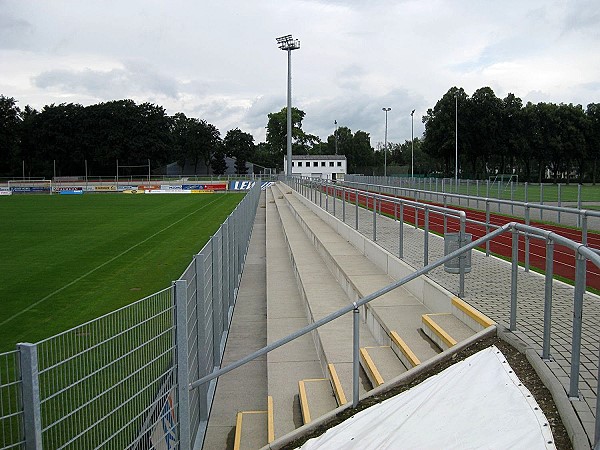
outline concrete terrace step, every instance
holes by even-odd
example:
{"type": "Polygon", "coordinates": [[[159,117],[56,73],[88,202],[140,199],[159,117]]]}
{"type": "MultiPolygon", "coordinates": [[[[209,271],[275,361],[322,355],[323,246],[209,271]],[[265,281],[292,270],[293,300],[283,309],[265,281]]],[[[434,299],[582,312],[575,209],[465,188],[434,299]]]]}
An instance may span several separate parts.
{"type": "MultiPolygon", "coordinates": [[[[355,299],[361,298],[390,284],[395,281],[308,208],[292,195],[286,195],[285,197],[311,240],[316,246],[331,271],[349,296],[355,299]]],[[[402,286],[366,305],[364,311],[368,327],[378,343],[382,345],[392,345],[391,331],[395,330],[409,351],[417,356],[414,360],[424,361],[434,356],[441,351],[421,330],[421,315],[433,312],[416,297],[402,286]]]]}
{"type": "Polygon", "coordinates": [[[405,372],[407,369],[400,360],[390,346],[378,346],[376,347],[364,347],[360,349],[360,362],[368,377],[373,387],[377,387],[405,372]]]}
{"type": "Polygon", "coordinates": [[[273,429],[273,421],[272,400],[268,398],[268,411],[241,411],[237,413],[234,441],[234,450],[253,450],[263,447],[274,440],[273,429]]]}
{"type": "Polygon", "coordinates": [[[423,331],[428,336],[443,350],[445,350],[453,346],[458,342],[467,339],[476,333],[469,327],[451,313],[441,313],[439,314],[424,314],[422,317],[423,331]]]}
{"type": "MultiPolygon", "coordinates": [[[[285,198],[288,194],[283,192],[276,186],[272,186],[273,195],[281,220],[295,270],[297,280],[301,294],[305,301],[309,321],[315,321],[351,303],[350,299],[342,289],[315,248],[313,241],[308,238],[292,213],[285,198]]],[[[327,364],[334,364],[339,377],[339,383],[346,394],[352,392],[352,316],[348,314],[316,330],[313,335],[320,359],[323,372],[327,373],[327,364]]],[[[360,323],[360,335],[362,345],[377,345],[364,323],[360,323]]],[[[361,383],[361,393],[366,392],[361,383]]]]}
{"type": "MultiPolygon", "coordinates": [[[[267,317],[267,342],[270,343],[286,336],[308,324],[306,308],[297,286],[288,248],[283,233],[281,223],[272,192],[269,188],[266,193],[266,225],[268,238],[266,244],[267,317]]],[[[282,436],[302,425],[302,420],[298,394],[298,381],[303,378],[320,378],[324,376],[312,336],[306,335],[267,354],[268,393],[273,399],[274,421],[274,432],[276,437],[282,436]]]]}
{"type": "Polygon", "coordinates": [[[325,377],[318,379],[305,379],[298,382],[299,395],[303,422],[305,424],[310,423],[313,419],[321,416],[334,409],[338,406],[336,399],[333,393],[331,381],[325,377]]]}

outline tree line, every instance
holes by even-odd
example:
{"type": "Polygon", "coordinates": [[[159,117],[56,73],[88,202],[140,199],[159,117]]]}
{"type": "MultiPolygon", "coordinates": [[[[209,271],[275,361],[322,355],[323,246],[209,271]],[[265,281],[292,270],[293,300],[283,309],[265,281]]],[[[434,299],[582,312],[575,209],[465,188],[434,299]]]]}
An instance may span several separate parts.
{"type": "Polygon", "coordinates": [[[458,168],[461,178],[484,179],[497,174],[517,174],[520,180],[542,182],[549,178],[552,182],[567,181],[596,181],[598,159],[600,155],[600,103],[590,103],[585,110],[581,105],[527,102],[524,106],[521,99],[510,93],[504,98],[498,98],[489,86],[478,89],[469,97],[462,88],[453,87],[422,117],[425,128],[422,144],[422,151],[429,156],[430,170],[450,176],[454,173],[457,147],[459,160],[458,168]]]}
{"type": "MultiPolygon", "coordinates": [[[[324,140],[305,131],[302,126],[306,112],[292,107],[292,137],[294,154],[337,154],[346,155],[349,173],[382,174],[385,160],[388,166],[387,174],[438,176],[454,176],[456,149],[459,161],[458,170],[460,178],[484,179],[497,174],[517,174],[522,181],[545,181],[548,173],[553,181],[596,181],[600,141],[600,104],[589,104],[584,111],[582,105],[524,102],[513,94],[499,99],[489,87],[480,88],[469,97],[462,88],[452,87],[422,118],[425,128],[423,136],[399,143],[389,142],[386,148],[380,143],[373,149],[369,133],[341,126],[324,140]]],[[[39,111],[27,106],[21,109],[14,98],[0,95],[0,176],[19,176],[25,166],[25,176],[52,176],[55,161],[58,175],[81,175],[85,164],[90,174],[103,175],[115,173],[115,160],[123,166],[150,163],[153,168],[175,162],[195,173],[204,174],[209,167],[214,174],[223,174],[226,168],[225,156],[235,157],[235,172],[246,174],[246,162],[252,162],[260,168],[283,170],[286,151],[287,117],[285,108],[267,115],[266,142],[255,143],[252,135],[237,128],[228,131],[223,138],[217,127],[202,119],[189,117],[181,112],[169,117],[163,107],[149,103],[136,104],[133,100],[117,100],[86,106],[71,103],[45,106],[39,111]]]]}

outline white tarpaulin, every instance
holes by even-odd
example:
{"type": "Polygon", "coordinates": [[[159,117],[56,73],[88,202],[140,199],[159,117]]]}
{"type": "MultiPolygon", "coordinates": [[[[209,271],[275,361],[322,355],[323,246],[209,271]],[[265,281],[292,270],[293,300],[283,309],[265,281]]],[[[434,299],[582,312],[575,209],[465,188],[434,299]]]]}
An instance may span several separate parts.
{"type": "Polygon", "coordinates": [[[448,449],[555,449],[551,432],[546,418],[528,390],[522,385],[503,355],[496,347],[491,346],[454,365],[407,391],[358,413],[319,437],[307,441],[300,449],[448,449]]]}

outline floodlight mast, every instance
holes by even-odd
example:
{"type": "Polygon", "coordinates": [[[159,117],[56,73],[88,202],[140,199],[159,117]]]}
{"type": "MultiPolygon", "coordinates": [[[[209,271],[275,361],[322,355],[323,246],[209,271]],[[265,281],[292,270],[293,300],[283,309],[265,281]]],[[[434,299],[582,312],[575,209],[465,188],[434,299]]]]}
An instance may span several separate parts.
{"type": "Polygon", "coordinates": [[[292,129],[291,106],[291,51],[300,48],[300,41],[296,39],[293,39],[292,34],[276,38],[278,46],[281,50],[287,51],[288,55],[288,73],[287,96],[287,165],[286,176],[292,176],[292,129]]]}

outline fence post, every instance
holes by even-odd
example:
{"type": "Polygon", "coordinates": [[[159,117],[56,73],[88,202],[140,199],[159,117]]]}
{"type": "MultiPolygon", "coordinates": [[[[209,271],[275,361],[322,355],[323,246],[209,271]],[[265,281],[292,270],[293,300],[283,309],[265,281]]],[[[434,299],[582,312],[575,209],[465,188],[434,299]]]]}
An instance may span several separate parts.
{"type": "Polygon", "coordinates": [[[22,384],[23,421],[25,440],[25,447],[27,450],[42,449],[42,435],[41,416],[37,348],[36,344],[24,343],[17,344],[20,354],[20,360],[22,384]]]}
{"type": "MultiPolygon", "coordinates": [[[[543,205],[543,195],[544,187],[542,183],[540,183],[540,205],[543,205]]],[[[543,219],[543,210],[544,209],[540,208],[540,221],[544,220],[543,219]]]]}
{"type": "Polygon", "coordinates": [[[213,323],[213,362],[214,366],[220,366],[221,362],[221,339],[223,327],[222,323],[223,319],[222,314],[222,298],[219,292],[221,282],[219,274],[218,253],[218,248],[217,243],[219,230],[211,237],[211,266],[212,288],[212,301],[213,323]]]}
{"type": "MultiPolygon", "coordinates": [[[[582,200],[581,195],[582,187],[581,183],[578,184],[577,201],[577,207],[580,211],[582,208],[582,200]]],[[[580,226],[580,217],[578,214],[577,226],[580,226]]]]}
{"type": "Polygon", "coordinates": [[[376,217],[377,213],[376,200],[375,194],[373,194],[373,205],[372,203],[373,211],[373,241],[376,241],[377,239],[376,226],[376,217]]]}
{"type": "MultiPolygon", "coordinates": [[[[444,212],[443,217],[443,228],[444,236],[447,232],[447,213],[444,212]]],[[[447,208],[447,199],[446,195],[443,195],[443,204],[444,208],[447,208]]]]}
{"type": "Polygon", "coordinates": [[[579,398],[578,388],[579,378],[580,353],[581,343],[582,326],[583,298],[585,290],[585,280],[586,258],[577,252],[576,255],[574,303],[573,310],[573,319],[572,348],[569,396],[572,400],[579,398]]]}
{"type": "Polygon", "coordinates": [[[353,394],[352,403],[354,409],[358,405],[359,397],[359,349],[360,345],[359,330],[359,325],[360,313],[356,303],[354,303],[353,318],[353,394]]]}
{"type": "Polygon", "coordinates": [[[512,259],[511,282],[511,297],[510,320],[509,331],[516,331],[517,311],[517,286],[518,264],[518,232],[515,228],[512,231],[512,259]]]}
{"type": "Polygon", "coordinates": [[[222,270],[223,298],[224,326],[224,330],[228,330],[233,311],[231,300],[229,273],[229,224],[227,219],[222,225],[222,241],[221,239],[222,247],[222,270]]]}
{"type": "Polygon", "coordinates": [[[187,284],[185,280],[178,280],[173,283],[175,294],[175,312],[176,338],[175,353],[177,368],[177,401],[179,432],[179,448],[184,449],[191,449],[191,443],[189,392],[188,355],[187,305],[187,284]]]}
{"type": "Polygon", "coordinates": [[[528,182],[525,182],[524,185],[524,202],[527,203],[528,203],[528,182]]]}
{"type": "Polygon", "coordinates": [[[545,288],[544,320],[542,360],[550,360],[551,321],[552,305],[553,262],[554,242],[549,239],[546,243],[545,288]]]}
{"type": "MultiPolygon", "coordinates": [[[[525,237],[525,256],[524,254],[525,261],[524,266],[525,272],[529,272],[530,260],[530,256],[529,252],[530,246],[530,238],[528,233],[526,233],[524,239],[525,237]]],[[[528,227],[530,224],[530,208],[528,204],[525,204],[525,223],[528,227]]]]}
{"type": "Polygon", "coordinates": [[[342,192],[343,196],[342,203],[342,220],[345,224],[346,216],[346,195],[347,191],[345,187],[342,187],[342,192]]]}
{"type": "MultiPolygon", "coordinates": [[[[467,254],[464,252],[459,255],[459,297],[462,298],[464,297],[465,273],[465,265],[467,254]]],[[[459,247],[462,247],[466,245],[466,235],[465,237],[466,229],[466,217],[463,213],[460,218],[459,239],[459,247]]]]}
{"type": "MultiPolygon", "coordinates": [[[[486,234],[490,234],[490,207],[489,200],[487,197],[485,201],[486,207],[486,234]]],[[[490,243],[489,239],[487,240],[486,241],[486,256],[490,257],[490,243]]]]}
{"type": "MultiPolygon", "coordinates": [[[[558,187],[558,206],[560,209],[561,205],[561,185],[559,182],[558,187]]],[[[561,221],[561,213],[559,209],[558,214],[558,222],[560,225],[561,221]]]]}
{"type": "Polygon", "coordinates": [[[427,206],[424,209],[424,266],[428,266],[428,253],[429,233],[429,210],[427,206]]]}
{"type": "Polygon", "coordinates": [[[399,208],[399,258],[403,258],[403,241],[404,215],[403,204],[401,201],[399,208]]]}
{"type": "Polygon", "coordinates": [[[337,188],[335,184],[333,187],[332,204],[333,202],[333,216],[336,217],[336,206],[337,192],[337,188]]]}
{"type": "Polygon", "coordinates": [[[358,190],[356,187],[355,192],[355,229],[358,230],[359,228],[359,213],[358,208],[359,210],[359,203],[358,190]]]}
{"type": "MultiPolygon", "coordinates": [[[[204,256],[200,253],[194,256],[195,269],[196,273],[196,304],[197,338],[198,378],[201,378],[209,373],[203,369],[208,367],[205,355],[206,350],[205,345],[206,336],[205,331],[205,284],[204,273],[205,269],[204,256]]],[[[207,391],[210,384],[206,383],[198,387],[199,403],[199,416],[201,421],[206,421],[208,418],[208,410],[207,391]]]]}

